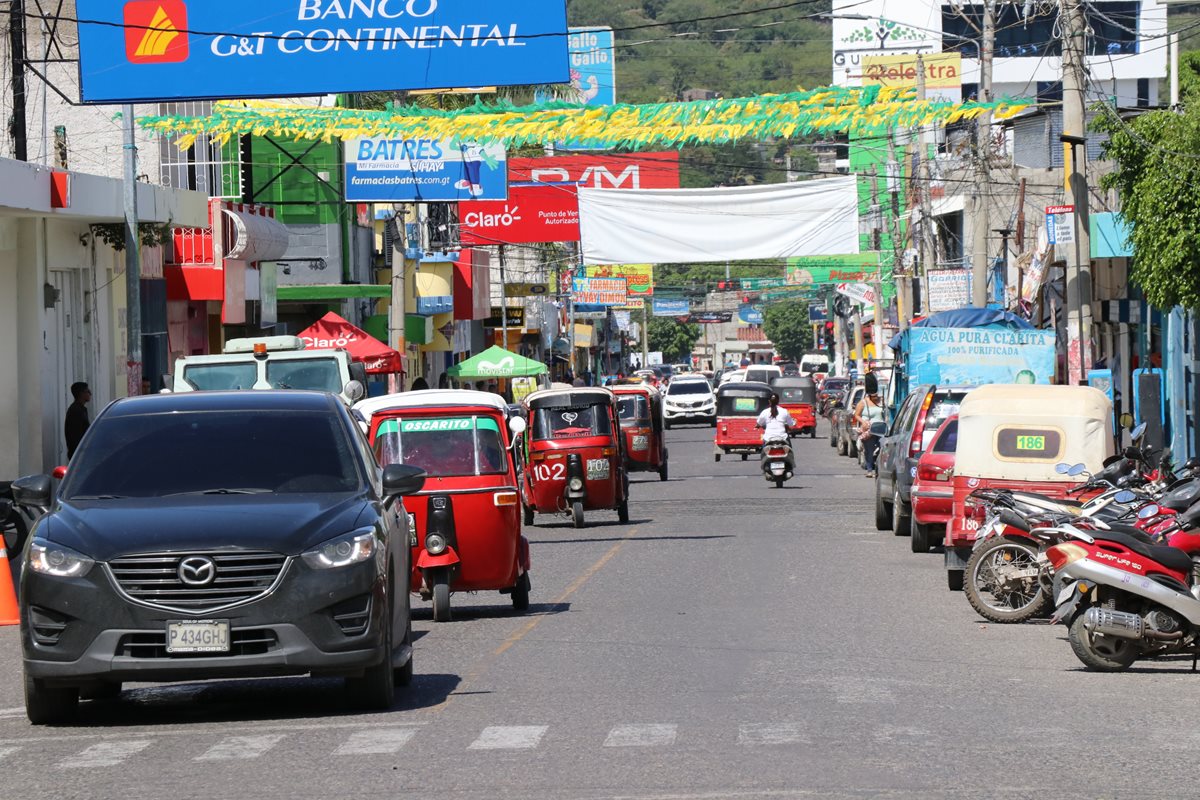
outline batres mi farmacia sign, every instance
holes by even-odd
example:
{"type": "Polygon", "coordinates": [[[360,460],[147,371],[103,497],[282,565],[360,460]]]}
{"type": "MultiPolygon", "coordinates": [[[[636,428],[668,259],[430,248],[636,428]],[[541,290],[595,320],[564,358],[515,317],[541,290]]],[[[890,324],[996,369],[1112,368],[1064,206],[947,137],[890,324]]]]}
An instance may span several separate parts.
{"type": "Polygon", "coordinates": [[[486,84],[493,86],[568,83],[569,77],[566,13],[564,0],[522,0],[516,3],[487,0],[107,0],[77,0],[82,100],[87,104],[214,98],[286,97],[403,89],[437,89],[486,84]]]}

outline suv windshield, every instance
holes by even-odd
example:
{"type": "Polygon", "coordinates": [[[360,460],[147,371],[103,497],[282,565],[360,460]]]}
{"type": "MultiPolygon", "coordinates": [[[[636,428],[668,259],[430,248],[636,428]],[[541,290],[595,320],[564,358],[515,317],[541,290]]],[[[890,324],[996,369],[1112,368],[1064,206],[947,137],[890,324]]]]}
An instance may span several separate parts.
{"type": "Polygon", "coordinates": [[[198,364],[185,367],[182,379],[196,391],[246,390],[253,389],[257,379],[257,364],[252,361],[240,363],[198,364]]]}
{"type": "Polygon", "coordinates": [[[502,474],[507,470],[507,460],[498,422],[488,417],[425,418],[393,419],[382,422],[376,434],[374,445],[377,461],[384,466],[401,463],[419,467],[432,477],[502,474]]]}
{"type": "Polygon", "coordinates": [[[355,464],[354,443],[335,415],[310,411],[240,410],[236,411],[178,411],[139,415],[101,417],[89,432],[88,442],[73,458],[64,491],[65,500],[107,496],[124,497],[160,497],[177,494],[274,492],[278,493],[353,492],[363,483],[355,464]]]}
{"type": "Polygon", "coordinates": [[[670,384],[667,391],[667,395],[704,394],[711,394],[711,389],[706,381],[692,380],[685,381],[677,381],[670,384]]]}
{"type": "Polygon", "coordinates": [[[266,364],[266,377],[272,388],[310,390],[337,393],[342,391],[339,366],[335,359],[283,359],[279,360],[269,359],[266,364]]]}

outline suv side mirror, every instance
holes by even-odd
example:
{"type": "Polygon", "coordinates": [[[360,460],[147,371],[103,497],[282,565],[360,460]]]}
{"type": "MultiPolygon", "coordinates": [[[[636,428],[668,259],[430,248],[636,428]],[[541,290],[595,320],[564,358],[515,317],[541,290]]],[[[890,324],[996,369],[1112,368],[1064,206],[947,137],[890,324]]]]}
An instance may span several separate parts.
{"type": "Polygon", "coordinates": [[[413,494],[421,490],[427,477],[426,472],[418,467],[402,464],[391,464],[384,468],[382,481],[385,500],[389,502],[393,502],[400,497],[413,494]]]}
{"type": "Polygon", "coordinates": [[[34,475],[21,478],[12,483],[11,490],[13,501],[17,506],[41,510],[47,509],[51,503],[52,491],[52,479],[46,475],[34,475]]]}

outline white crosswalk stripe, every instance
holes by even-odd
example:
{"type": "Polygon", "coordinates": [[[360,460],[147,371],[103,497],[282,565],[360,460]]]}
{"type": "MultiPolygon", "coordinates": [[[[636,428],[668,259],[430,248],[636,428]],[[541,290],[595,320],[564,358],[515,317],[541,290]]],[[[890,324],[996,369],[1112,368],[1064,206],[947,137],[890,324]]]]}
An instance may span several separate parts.
{"type": "Polygon", "coordinates": [[[258,758],[274,748],[287,735],[279,734],[273,735],[236,736],[229,737],[214,745],[195,760],[200,761],[229,760],[241,760],[258,758]]]}
{"type": "Polygon", "coordinates": [[[65,768],[94,768],[118,766],[130,757],[140,752],[149,746],[152,742],[143,740],[104,742],[90,746],[75,756],[62,761],[59,766],[65,768]]]}
{"type": "Polygon", "coordinates": [[[615,726],[609,733],[604,743],[605,747],[633,747],[666,746],[674,744],[677,733],[677,726],[672,724],[632,724],[615,726]]]}
{"type": "Polygon", "coordinates": [[[470,745],[468,749],[532,749],[537,747],[549,726],[492,726],[484,729],[476,740],[470,745]]]}
{"type": "Polygon", "coordinates": [[[788,722],[780,723],[766,723],[744,724],[739,727],[738,744],[743,745],[779,745],[799,743],[809,743],[809,739],[800,723],[788,722]]]}
{"type": "Polygon", "coordinates": [[[392,754],[396,753],[410,741],[417,731],[413,728],[385,728],[361,731],[353,734],[335,751],[335,755],[392,754]]]}

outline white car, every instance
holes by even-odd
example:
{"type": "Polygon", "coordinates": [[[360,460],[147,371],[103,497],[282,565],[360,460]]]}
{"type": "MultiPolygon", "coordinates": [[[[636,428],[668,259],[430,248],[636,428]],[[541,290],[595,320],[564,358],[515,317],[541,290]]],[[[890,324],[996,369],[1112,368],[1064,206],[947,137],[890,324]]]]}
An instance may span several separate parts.
{"type": "Polygon", "coordinates": [[[780,367],[773,365],[752,365],[746,369],[744,380],[748,382],[757,382],[764,383],[769,385],[772,380],[782,377],[782,371],[780,367]]]}
{"type": "Polygon", "coordinates": [[[673,424],[701,422],[716,426],[716,399],[712,388],[707,379],[701,376],[692,376],[682,375],[672,380],[665,393],[663,405],[663,413],[666,427],[670,428],[673,424]]]}
{"type": "Polygon", "coordinates": [[[743,368],[739,368],[725,373],[721,376],[719,385],[724,385],[728,383],[743,382],[745,381],[746,370],[743,368]]]}

